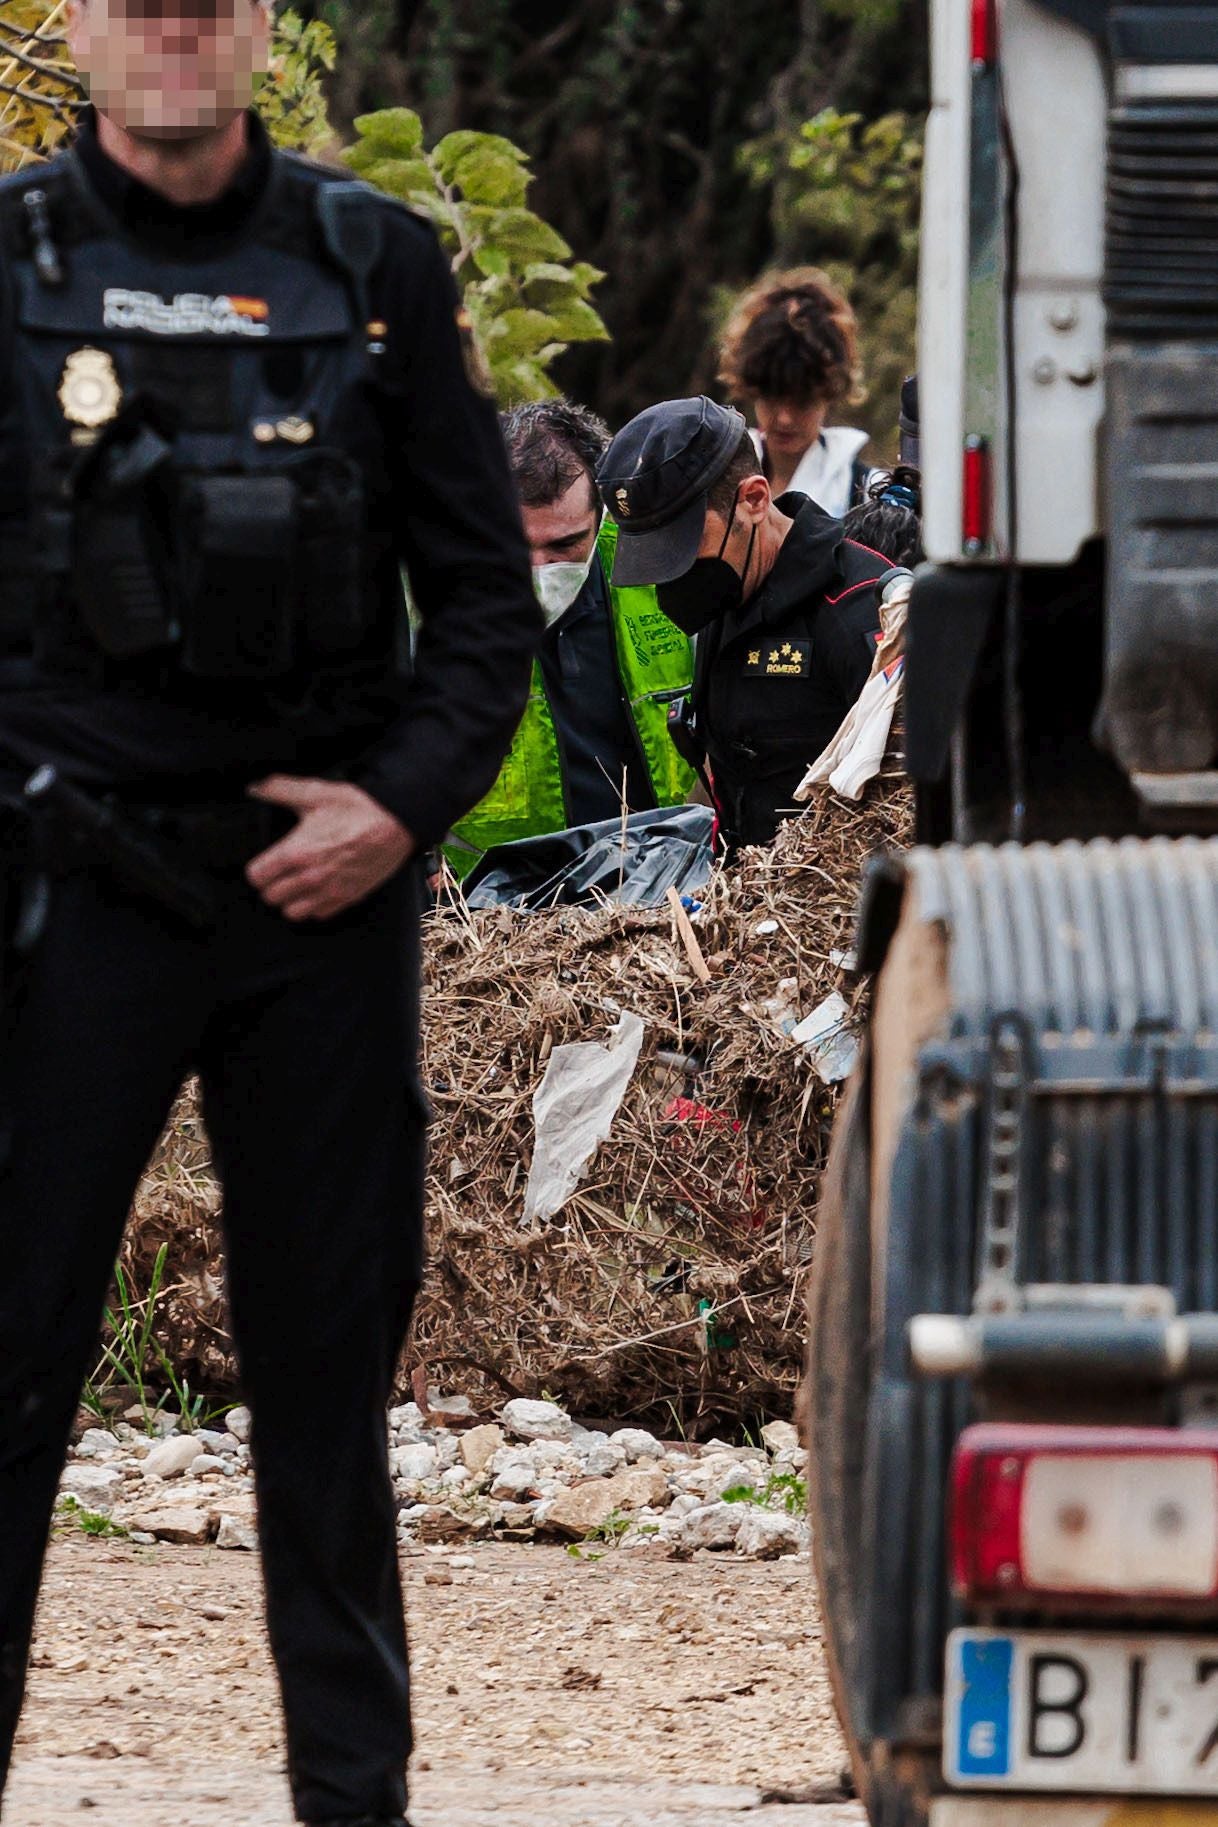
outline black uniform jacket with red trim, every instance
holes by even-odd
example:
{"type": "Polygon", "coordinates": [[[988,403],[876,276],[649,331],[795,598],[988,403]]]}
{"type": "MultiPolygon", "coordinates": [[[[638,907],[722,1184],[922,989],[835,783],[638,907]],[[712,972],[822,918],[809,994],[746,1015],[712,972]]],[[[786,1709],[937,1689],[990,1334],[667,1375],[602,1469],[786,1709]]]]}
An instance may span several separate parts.
{"type": "Polygon", "coordinates": [[[764,584],[737,610],[719,620],[700,635],[695,710],[710,762],[725,837],[731,845],[770,842],[783,818],[794,812],[793,792],[808,767],[830,741],[869,677],[880,631],[877,582],[892,569],[890,560],[844,537],[842,523],[803,495],[787,494],[777,504],[795,522],[764,584]]]}

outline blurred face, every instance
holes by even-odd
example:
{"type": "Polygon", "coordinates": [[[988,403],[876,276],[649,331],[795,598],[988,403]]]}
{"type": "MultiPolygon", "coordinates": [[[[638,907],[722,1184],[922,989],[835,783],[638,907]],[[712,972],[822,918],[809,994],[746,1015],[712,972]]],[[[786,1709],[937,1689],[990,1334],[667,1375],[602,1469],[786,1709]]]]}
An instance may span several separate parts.
{"type": "Polygon", "coordinates": [[[583,564],[590,559],[599,529],[601,517],[599,498],[594,504],[593,490],[587,477],[582,474],[571,487],[553,503],[537,507],[522,506],[521,510],[526,538],[531,548],[533,566],[537,568],[554,564],[583,564]]]}
{"type": "Polygon", "coordinates": [[[268,68],[271,20],[269,10],[257,0],[70,0],[67,35],[73,56],[96,108],[136,139],[159,141],[189,140],[226,126],[252,103],[256,77],[268,68]]]}
{"type": "Polygon", "coordinates": [[[822,430],[827,408],[823,403],[800,404],[785,400],[758,397],[752,402],[756,421],[770,451],[782,457],[797,458],[815,442],[822,430]]]}

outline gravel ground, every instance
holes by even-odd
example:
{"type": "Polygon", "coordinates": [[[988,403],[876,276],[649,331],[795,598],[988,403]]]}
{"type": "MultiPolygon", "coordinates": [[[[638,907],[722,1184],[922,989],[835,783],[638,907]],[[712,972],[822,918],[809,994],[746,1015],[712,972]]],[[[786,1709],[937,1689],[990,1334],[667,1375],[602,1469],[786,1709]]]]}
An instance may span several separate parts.
{"type": "MultiPolygon", "coordinates": [[[[403,1551],[414,1652],[417,1736],[412,1814],[418,1827],[739,1827],[852,1827],[863,1813],[839,1797],[842,1751],[825,1676],[810,1569],[804,1554],[768,1563],[706,1553],[675,1563],[656,1549],[570,1553],[558,1546],[489,1543],[403,1551]]],[[[77,1827],[84,1809],[99,1827],[289,1827],[277,1699],[262,1632],[257,1558],[218,1550],[92,1540],[64,1527],[52,1547],[17,1766],[4,1812],[4,1827],[77,1827]]]]}

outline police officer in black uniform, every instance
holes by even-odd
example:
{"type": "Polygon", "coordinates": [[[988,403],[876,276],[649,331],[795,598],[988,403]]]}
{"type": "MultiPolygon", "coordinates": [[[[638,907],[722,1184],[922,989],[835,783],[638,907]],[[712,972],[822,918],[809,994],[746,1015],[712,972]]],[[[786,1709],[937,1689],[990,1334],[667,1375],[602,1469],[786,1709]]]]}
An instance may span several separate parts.
{"type": "Polygon", "coordinates": [[[419,1275],[425,1106],[417,1073],[418,885],[415,861],[491,786],[524,707],[541,621],[495,413],[468,380],[458,300],[439,242],[424,221],[340,174],[274,152],[246,102],[271,29],[266,0],[74,0],[70,30],[98,108],[69,154],[0,183],[0,769],[10,805],[33,770],[34,825],[5,817],[0,875],[11,892],[0,1072],[0,1781],[16,1728],[45,1539],[68,1434],[129,1200],[184,1075],[197,1070],[223,1188],[232,1310],[253,1434],[270,1637],[281,1677],[294,1803],[305,1822],[400,1824],[410,1737],[407,1663],[384,1414],[419,1275]],[[405,563],[423,626],[411,667],[400,576],[405,563]]]}
{"type": "Polygon", "coordinates": [[[791,797],[808,766],[831,740],[869,676],[880,632],[879,590],[893,569],[881,556],[844,537],[842,523],[799,493],[773,499],[741,415],[704,397],[662,403],[637,416],[615,437],[597,472],[604,505],[621,526],[613,582],[656,585],[660,608],[697,643],[692,707],[677,738],[706,756],[727,848],[772,841],[782,819],[796,810],[791,797]]]}

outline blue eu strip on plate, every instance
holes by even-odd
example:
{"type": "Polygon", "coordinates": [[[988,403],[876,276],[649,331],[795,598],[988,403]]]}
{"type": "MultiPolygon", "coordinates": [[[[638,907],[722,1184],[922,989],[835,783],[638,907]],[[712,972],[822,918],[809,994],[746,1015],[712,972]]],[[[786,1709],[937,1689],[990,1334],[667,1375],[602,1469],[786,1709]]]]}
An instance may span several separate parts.
{"type": "Polygon", "coordinates": [[[1012,1676],[1015,1646],[1009,1638],[987,1637],[974,1641],[966,1637],[957,1640],[961,1694],[957,1725],[958,1737],[957,1768],[961,1778],[1000,1778],[1008,1774],[1011,1764],[1012,1676]]]}

